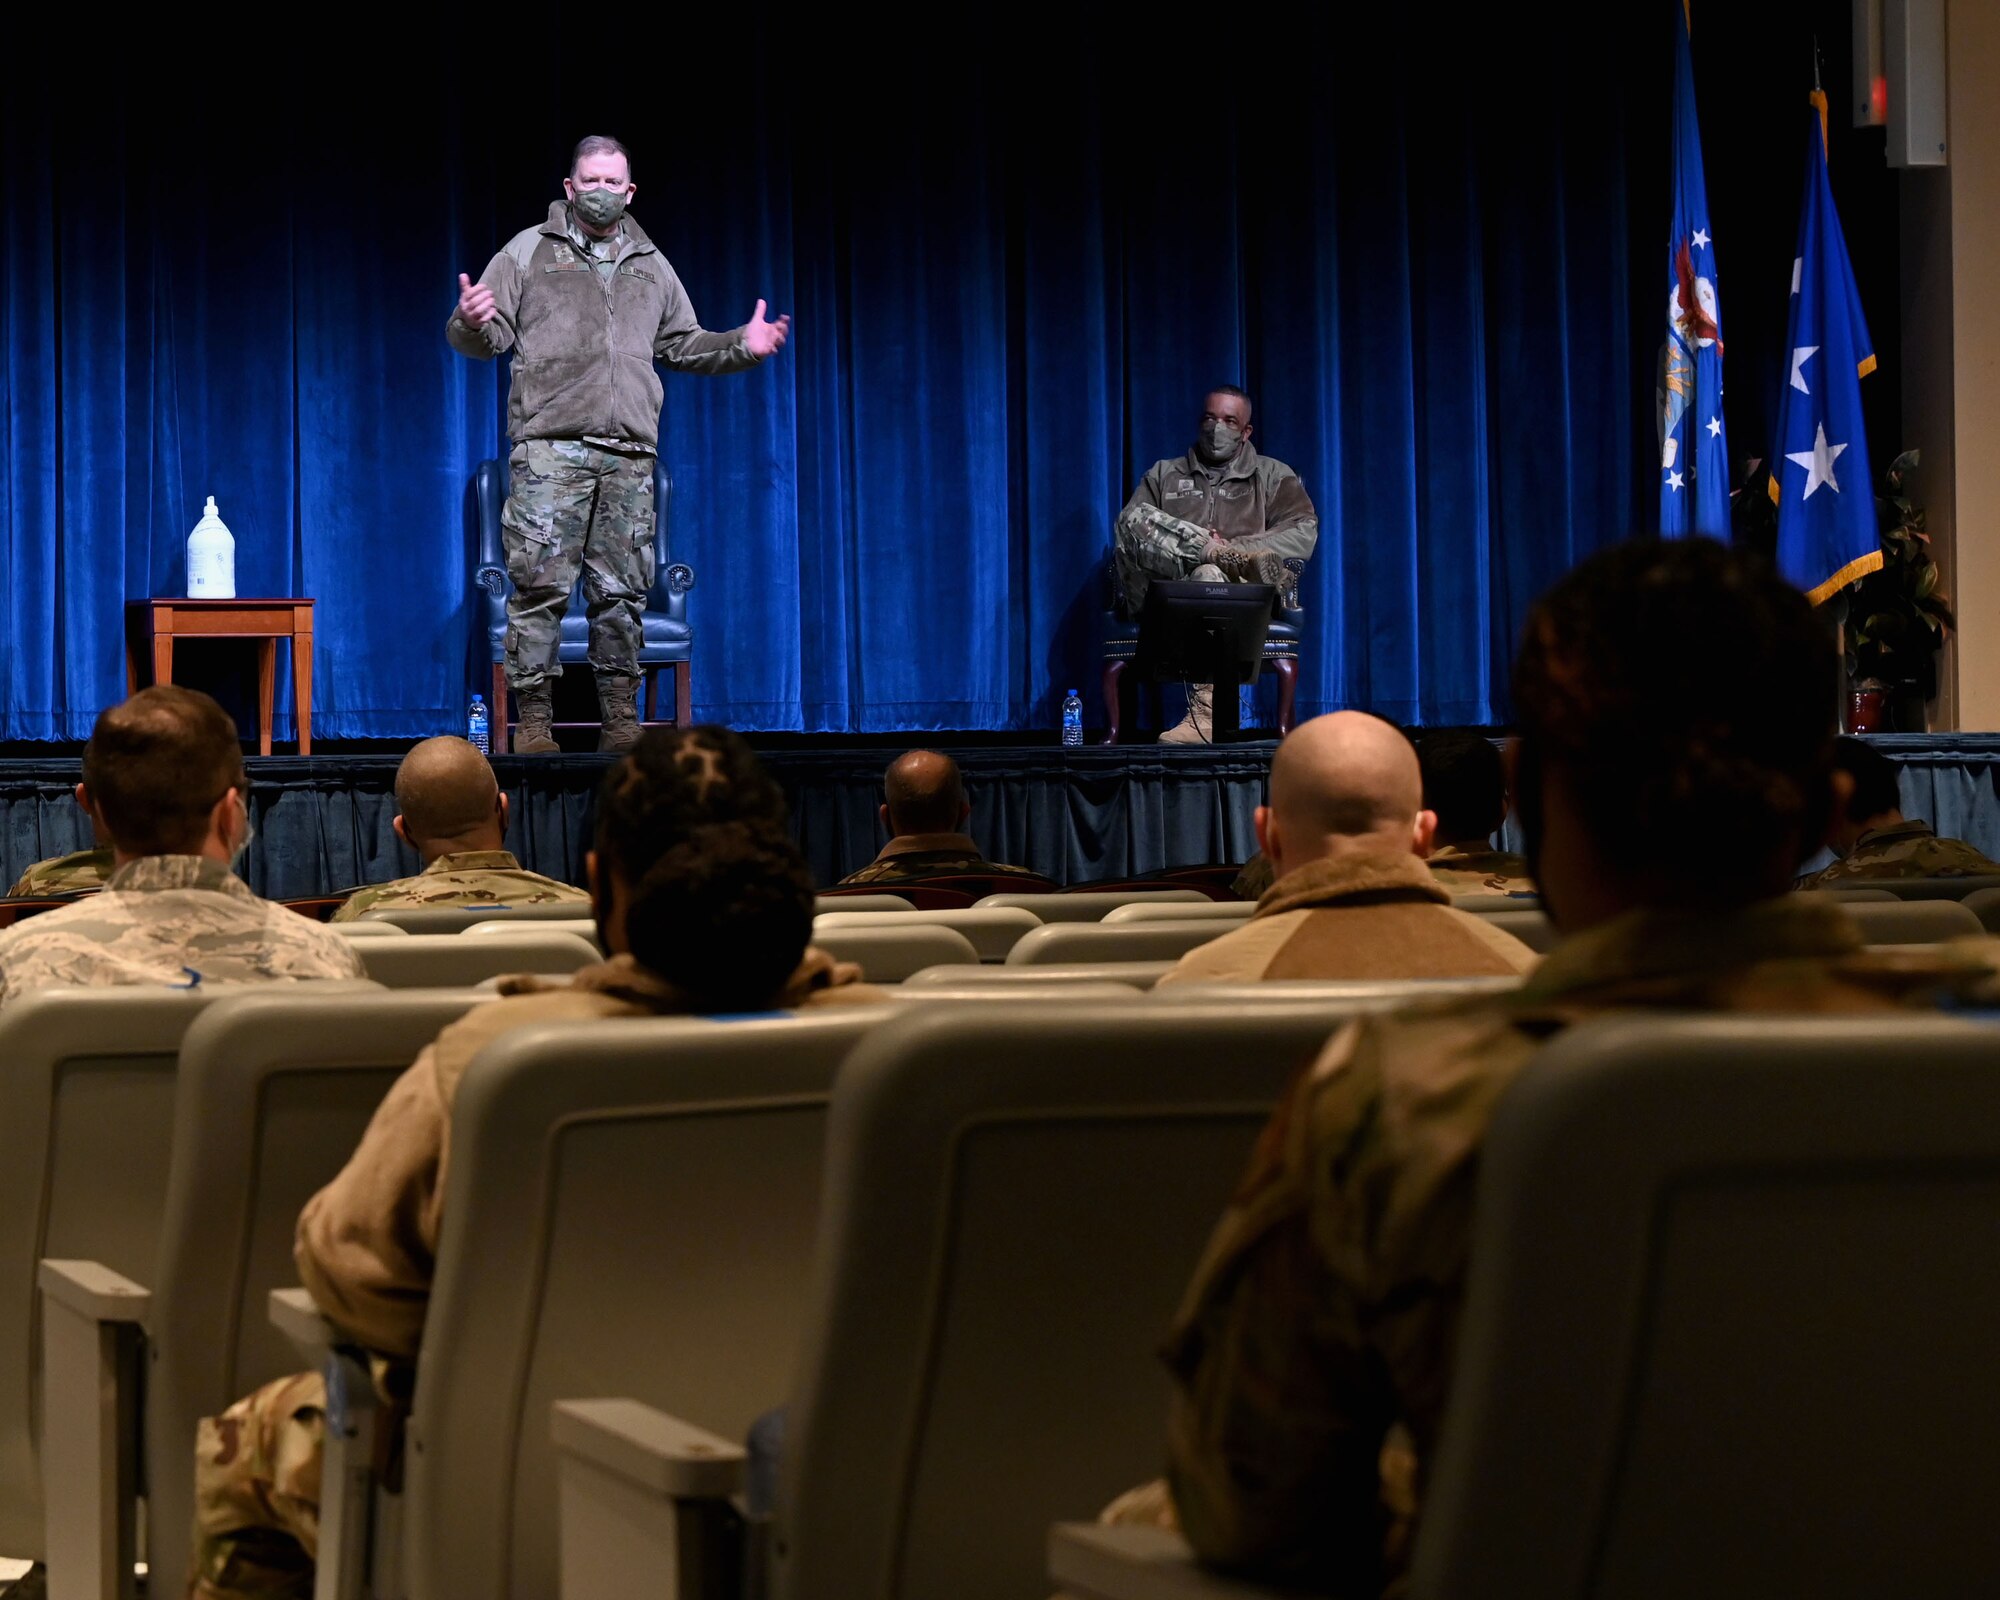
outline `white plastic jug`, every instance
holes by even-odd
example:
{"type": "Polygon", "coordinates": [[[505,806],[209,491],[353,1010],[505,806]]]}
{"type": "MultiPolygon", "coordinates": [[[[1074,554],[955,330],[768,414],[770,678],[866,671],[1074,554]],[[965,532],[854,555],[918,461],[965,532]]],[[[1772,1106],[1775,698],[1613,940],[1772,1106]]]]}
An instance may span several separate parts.
{"type": "Polygon", "coordinates": [[[188,597],[193,598],[235,598],[234,537],[218,515],[215,497],[207,496],[204,513],[189,537],[187,549],[188,597]]]}

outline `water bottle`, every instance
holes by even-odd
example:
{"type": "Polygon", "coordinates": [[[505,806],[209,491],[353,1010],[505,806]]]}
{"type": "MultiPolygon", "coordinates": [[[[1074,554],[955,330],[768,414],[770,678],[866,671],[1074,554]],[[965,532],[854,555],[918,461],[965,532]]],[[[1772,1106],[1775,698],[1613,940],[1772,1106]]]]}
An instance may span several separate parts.
{"type": "Polygon", "coordinates": [[[216,499],[211,495],[206,498],[204,513],[192,531],[187,543],[187,590],[189,598],[234,598],[235,592],[233,536],[218,514],[216,499]]]}
{"type": "Polygon", "coordinates": [[[490,754],[490,724],[488,710],[481,694],[474,694],[469,708],[467,736],[468,742],[483,754],[490,754]]]}
{"type": "Polygon", "coordinates": [[[1081,747],[1083,743],[1083,710],[1081,698],[1077,690],[1073,688],[1068,691],[1063,703],[1062,714],[1062,746],[1067,747],[1081,747]]]}

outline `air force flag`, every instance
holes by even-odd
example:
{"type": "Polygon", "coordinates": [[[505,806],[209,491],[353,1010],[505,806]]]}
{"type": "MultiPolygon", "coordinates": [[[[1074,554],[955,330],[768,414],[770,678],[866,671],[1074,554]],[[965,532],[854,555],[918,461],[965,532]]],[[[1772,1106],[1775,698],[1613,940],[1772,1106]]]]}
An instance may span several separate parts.
{"type": "Polygon", "coordinates": [[[1730,526],[1728,452],[1722,418],[1722,339],[1715,256],[1709,227],[1704,174],[1695,102],[1686,6],[1676,5],[1681,25],[1677,31],[1673,111],[1674,205],[1669,247],[1667,324],[1658,397],[1661,447],[1660,532],[1668,536],[1702,533],[1727,539],[1730,526]]]}
{"type": "Polygon", "coordinates": [[[1770,492],[1778,507],[1777,556],[1783,575],[1819,604],[1850,583],[1883,565],[1863,421],[1860,378],[1873,371],[1876,363],[1829,185],[1822,113],[1816,108],[1809,117],[1809,150],[1801,221],[1792,272],[1786,384],[1782,386],[1770,492]]]}

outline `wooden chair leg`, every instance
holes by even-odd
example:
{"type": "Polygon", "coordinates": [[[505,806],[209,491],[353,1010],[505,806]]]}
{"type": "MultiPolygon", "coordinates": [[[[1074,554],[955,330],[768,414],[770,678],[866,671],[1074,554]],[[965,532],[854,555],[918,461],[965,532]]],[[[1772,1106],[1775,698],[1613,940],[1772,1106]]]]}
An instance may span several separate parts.
{"type": "Polygon", "coordinates": [[[490,742],[493,754],[511,753],[512,721],[509,706],[509,693],[504,664],[496,661],[491,668],[489,715],[490,742]]]}
{"type": "Polygon", "coordinates": [[[674,665],[676,700],[675,726],[684,729],[692,725],[691,696],[691,662],[683,661],[674,665]]]}
{"type": "Polygon", "coordinates": [[[1295,724],[1295,706],[1297,683],[1298,663],[1296,657],[1279,657],[1272,664],[1279,678],[1278,717],[1278,732],[1280,739],[1289,735],[1295,724]]]}
{"type": "Polygon", "coordinates": [[[1116,745],[1120,743],[1122,702],[1122,679],[1127,663],[1119,659],[1108,659],[1104,664],[1102,679],[1102,693],[1106,715],[1106,735],[1104,741],[1105,745],[1116,745]]]}
{"type": "Polygon", "coordinates": [[[642,725],[650,725],[656,719],[658,667],[643,668],[641,674],[642,681],[640,718],[642,725]]]}

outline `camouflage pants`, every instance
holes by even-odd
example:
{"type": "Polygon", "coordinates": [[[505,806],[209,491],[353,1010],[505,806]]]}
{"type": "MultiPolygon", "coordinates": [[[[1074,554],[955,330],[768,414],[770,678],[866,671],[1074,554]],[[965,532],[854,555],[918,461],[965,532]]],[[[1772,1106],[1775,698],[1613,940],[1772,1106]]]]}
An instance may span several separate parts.
{"type": "Polygon", "coordinates": [[[257,1597],[261,1600],[309,1600],[313,1592],[325,1427],[326,1389],[320,1374],[304,1374],[272,1382],[199,1425],[197,1441],[195,1543],[187,1590],[190,1600],[231,1600],[235,1597],[257,1597]]]}
{"type": "Polygon", "coordinates": [[[580,574],[589,620],[589,662],[599,675],[637,676],[644,604],[652,586],[655,568],[653,458],[570,440],[529,440],[515,446],[510,456],[510,491],[501,519],[507,570],[514,588],[508,606],[506,677],[515,689],[533,688],[561,674],[558,652],[561,622],[580,574]]]}

